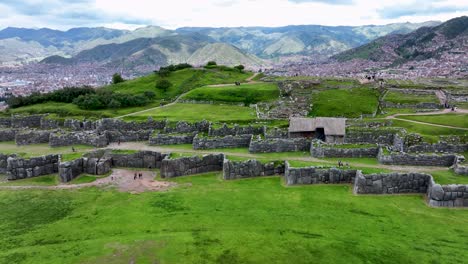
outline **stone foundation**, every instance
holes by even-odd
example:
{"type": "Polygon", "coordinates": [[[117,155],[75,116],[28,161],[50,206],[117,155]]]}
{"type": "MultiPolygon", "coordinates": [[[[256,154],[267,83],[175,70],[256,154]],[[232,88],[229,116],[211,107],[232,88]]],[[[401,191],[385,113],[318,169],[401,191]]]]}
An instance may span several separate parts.
{"type": "Polygon", "coordinates": [[[361,158],[366,157],[373,158],[377,157],[378,152],[380,148],[378,146],[365,148],[345,148],[333,147],[333,145],[311,144],[311,157],[322,158],[326,157],[329,158],[361,158]]]}
{"type": "Polygon", "coordinates": [[[387,155],[384,154],[382,148],[377,156],[379,163],[387,165],[406,165],[427,166],[431,166],[448,167],[453,166],[457,159],[457,157],[455,154],[420,154],[398,153],[393,152],[387,155]]]}

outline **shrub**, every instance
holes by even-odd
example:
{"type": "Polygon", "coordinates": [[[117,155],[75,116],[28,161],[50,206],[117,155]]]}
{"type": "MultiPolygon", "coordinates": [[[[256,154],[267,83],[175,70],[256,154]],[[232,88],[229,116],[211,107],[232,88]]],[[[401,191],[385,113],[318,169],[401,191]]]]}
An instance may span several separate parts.
{"type": "Polygon", "coordinates": [[[163,80],[159,80],[156,84],[156,88],[164,91],[165,93],[172,85],[173,84],[169,81],[165,79],[161,79],[163,80]]]}
{"type": "Polygon", "coordinates": [[[112,83],[115,84],[121,83],[125,81],[119,73],[115,73],[112,77],[112,83]]]}

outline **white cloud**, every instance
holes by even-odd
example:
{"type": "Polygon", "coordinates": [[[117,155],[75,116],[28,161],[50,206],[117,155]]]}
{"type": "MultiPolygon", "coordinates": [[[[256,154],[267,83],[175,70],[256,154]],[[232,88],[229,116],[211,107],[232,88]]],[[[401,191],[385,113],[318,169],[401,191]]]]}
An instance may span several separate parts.
{"type": "Polygon", "coordinates": [[[170,0],[81,0],[79,5],[70,0],[46,0],[44,5],[50,5],[59,10],[44,14],[34,14],[27,9],[36,1],[29,0],[23,5],[17,1],[9,0],[3,0],[9,3],[0,6],[0,27],[12,26],[66,28],[80,26],[106,26],[129,29],[148,24],[158,25],[168,28],[175,28],[187,26],[223,27],[246,26],[279,26],[305,24],[338,25],[384,24],[398,22],[420,22],[430,20],[446,20],[457,16],[468,15],[468,1],[448,0],[416,1],[390,0],[373,1],[367,0],[338,0],[334,1],[314,0],[170,0]],[[398,9],[406,6],[416,7],[410,12],[398,9]],[[429,7],[431,8],[430,15],[426,14],[429,7]],[[427,8],[416,8],[424,4],[427,8]],[[386,10],[393,12],[391,16],[386,10]],[[8,12],[1,11],[8,8],[8,12]]]}

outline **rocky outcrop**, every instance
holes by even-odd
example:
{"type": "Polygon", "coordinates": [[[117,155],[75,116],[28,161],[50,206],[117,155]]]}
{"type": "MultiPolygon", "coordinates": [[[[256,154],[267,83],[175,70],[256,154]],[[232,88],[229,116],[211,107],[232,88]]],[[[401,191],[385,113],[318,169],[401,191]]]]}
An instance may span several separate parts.
{"type": "Polygon", "coordinates": [[[202,157],[197,156],[189,157],[184,157],[175,159],[171,159],[167,158],[162,161],[161,168],[161,178],[168,178],[180,176],[196,174],[209,172],[216,171],[222,171],[223,169],[224,154],[211,154],[209,155],[205,155],[202,157]]]}
{"type": "Polygon", "coordinates": [[[262,163],[256,160],[238,161],[230,161],[225,158],[223,165],[223,179],[228,180],[246,178],[276,175],[283,175],[285,169],[284,162],[274,162],[262,163]]]}

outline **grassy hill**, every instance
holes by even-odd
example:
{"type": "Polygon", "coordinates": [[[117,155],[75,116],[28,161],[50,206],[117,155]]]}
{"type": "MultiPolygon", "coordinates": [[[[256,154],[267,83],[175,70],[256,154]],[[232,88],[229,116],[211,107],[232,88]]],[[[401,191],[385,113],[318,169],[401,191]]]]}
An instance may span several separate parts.
{"type": "Polygon", "coordinates": [[[200,101],[228,102],[237,103],[256,103],[262,101],[269,101],[278,99],[279,95],[279,89],[275,83],[260,83],[256,84],[243,84],[239,86],[207,87],[203,87],[192,90],[182,97],[182,99],[200,101]]]}
{"type": "Polygon", "coordinates": [[[236,81],[245,81],[248,77],[252,76],[252,72],[241,72],[223,67],[208,69],[186,69],[173,72],[166,78],[173,84],[166,92],[156,88],[156,82],[162,78],[158,75],[153,73],[153,74],[121,83],[100,88],[100,89],[122,94],[134,95],[139,94],[143,94],[148,91],[154,92],[155,96],[152,102],[145,106],[114,109],[92,110],[84,110],[71,103],[65,103],[49,102],[21,107],[15,109],[11,109],[5,114],[26,114],[49,113],[55,113],[60,116],[91,117],[111,117],[123,115],[143,110],[149,108],[159,106],[161,102],[169,102],[173,100],[178,96],[195,88],[213,84],[218,84],[233,83],[236,81]]]}
{"type": "Polygon", "coordinates": [[[216,43],[212,44],[208,44],[193,53],[188,60],[188,63],[195,65],[205,65],[209,61],[215,61],[220,64],[224,65],[233,66],[241,64],[243,65],[256,66],[262,65],[262,60],[239,49],[231,45],[222,43],[216,43]]]}

